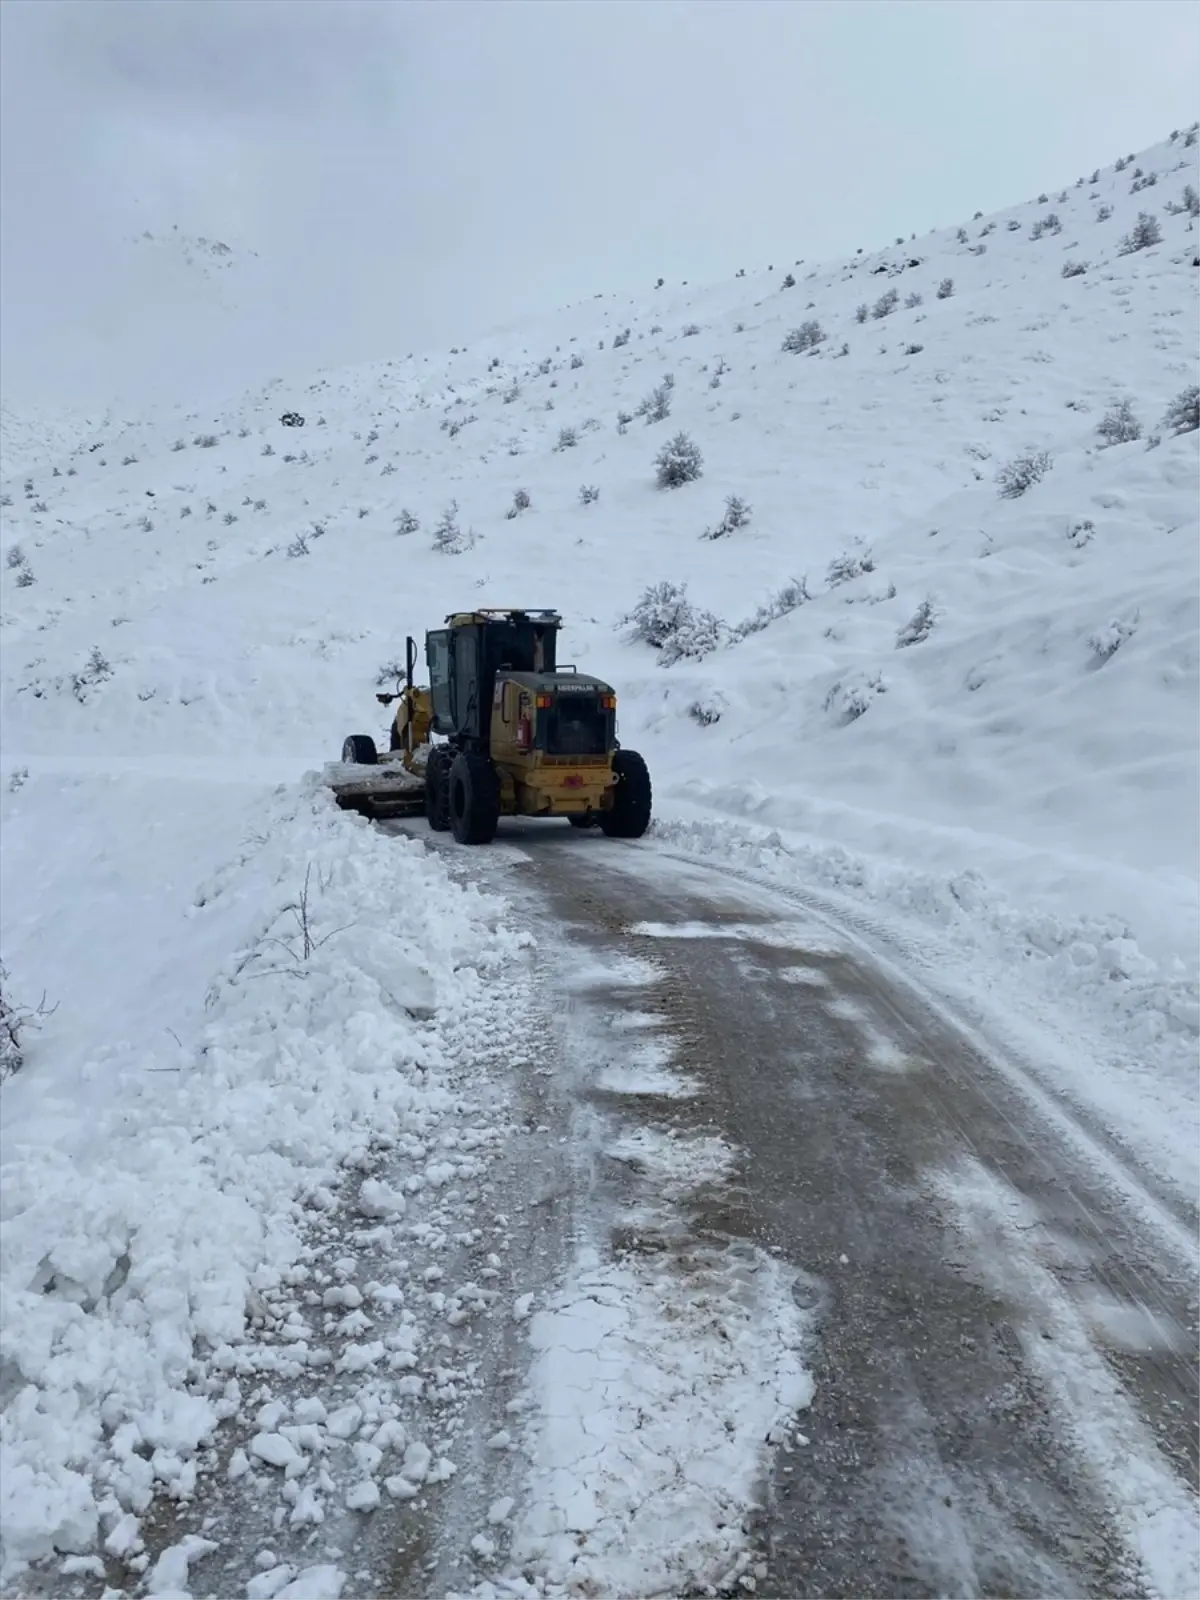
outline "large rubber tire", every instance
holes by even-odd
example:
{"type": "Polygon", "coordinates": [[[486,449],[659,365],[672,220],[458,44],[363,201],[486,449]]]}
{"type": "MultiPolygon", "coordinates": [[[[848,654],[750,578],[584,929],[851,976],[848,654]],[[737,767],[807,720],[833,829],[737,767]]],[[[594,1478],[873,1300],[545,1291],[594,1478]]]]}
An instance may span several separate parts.
{"type": "Polygon", "coordinates": [[[374,739],[370,735],[357,734],[349,736],[344,742],[342,753],[342,763],[361,765],[376,765],[378,760],[378,754],[374,739]]]}
{"type": "Polygon", "coordinates": [[[443,747],[437,747],[430,751],[426,765],[425,786],[426,817],[431,831],[446,832],[450,829],[448,773],[453,752],[443,747]]]}
{"type": "Polygon", "coordinates": [[[448,775],[449,821],[454,838],[459,844],[474,845],[490,843],[495,838],[500,810],[500,786],[496,770],[488,757],[475,752],[463,751],[455,756],[448,775]]]}
{"type": "Polygon", "coordinates": [[[599,814],[600,827],[607,836],[619,838],[640,838],[646,831],[651,820],[652,792],[651,779],[644,759],[636,751],[619,749],[613,755],[613,769],[617,780],[612,808],[599,814]]]}

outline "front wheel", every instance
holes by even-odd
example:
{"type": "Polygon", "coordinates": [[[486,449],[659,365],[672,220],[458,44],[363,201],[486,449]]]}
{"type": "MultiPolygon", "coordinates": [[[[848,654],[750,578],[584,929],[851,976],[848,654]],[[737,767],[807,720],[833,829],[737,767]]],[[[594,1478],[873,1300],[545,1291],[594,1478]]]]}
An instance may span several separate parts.
{"type": "Polygon", "coordinates": [[[473,751],[461,751],[453,758],[448,777],[450,826],[456,842],[466,845],[489,844],[495,838],[500,810],[500,786],[495,767],[488,757],[473,751]]]}
{"type": "Polygon", "coordinates": [[[374,739],[370,735],[356,734],[348,737],[344,742],[342,752],[342,763],[358,765],[377,765],[378,754],[374,739]]]}
{"type": "Polygon", "coordinates": [[[640,838],[646,831],[651,820],[652,790],[651,779],[644,759],[636,751],[620,749],[614,752],[612,765],[616,781],[612,807],[598,814],[600,827],[607,836],[619,838],[640,838]]]}

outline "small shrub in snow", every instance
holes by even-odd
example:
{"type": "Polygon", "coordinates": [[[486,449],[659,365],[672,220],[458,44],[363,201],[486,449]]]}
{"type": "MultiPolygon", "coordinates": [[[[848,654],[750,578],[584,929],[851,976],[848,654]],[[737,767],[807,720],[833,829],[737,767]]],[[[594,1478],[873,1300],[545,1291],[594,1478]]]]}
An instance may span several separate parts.
{"type": "Polygon", "coordinates": [[[443,513],[434,531],[433,538],[434,548],[446,553],[458,553],[463,547],[463,537],[458,521],[458,503],[452,500],[443,513]]]}
{"type": "Polygon", "coordinates": [[[831,715],[838,725],[845,726],[864,715],[876,697],[886,692],[886,686],[880,674],[836,682],[827,693],[824,703],[824,710],[831,715]]]}
{"type": "Polygon", "coordinates": [[[181,438],[177,438],[173,443],[171,448],[173,452],[180,452],[186,449],[186,442],[181,438]]]}
{"type": "Polygon", "coordinates": [[[1019,231],[1023,225],[1018,219],[1009,219],[1006,225],[1008,231],[1019,231]]]}
{"type": "Polygon", "coordinates": [[[827,337],[817,320],[808,320],[799,327],[791,330],[785,337],[782,344],[783,351],[790,353],[799,353],[816,348],[827,337]]]}
{"type": "Polygon", "coordinates": [[[1177,435],[1200,429],[1200,386],[1192,385],[1179,392],[1171,402],[1163,418],[1162,426],[1177,435]]]}
{"type": "Polygon", "coordinates": [[[557,453],[567,449],[575,447],[578,443],[578,431],[574,428],[567,427],[560,430],[557,442],[554,448],[557,453]]]}
{"type": "Polygon", "coordinates": [[[905,298],[904,304],[906,309],[913,309],[920,306],[923,302],[923,296],[918,292],[914,291],[905,298]]]}
{"type": "MultiPolygon", "coordinates": [[[[318,539],[324,537],[327,532],[327,523],[320,521],[314,521],[311,526],[311,537],[318,539]]],[[[210,547],[215,549],[215,545],[210,547]]]]}
{"type": "Polygon", "coordinates": [[[876,319],[883,319],[891,314],[899,302],[899,293],[895,288],[885,292],[877,301],[873,307],[871,313],[872,317],[876,319]]]}
{"type": "Polygon", "coordinates": [[[1192,185],[1188,184],[1183,189],[1180,202],[1167,202],[1166,209],[1169,213],[1175,215],[1186,214],[1194,218],[1200,215],[1200,196],[1192,185]]]}
{"type": "Polygon", "coordinates": [[[685,325],[682,331],[682,336],[685,337],[697,336],[701,331],[699,325],[694,323],[690,323],[685,325]]]}
{"type": "Polygon", "coordinates": [[[903,353],[907,356],[911,356],[923,352],[924,346],[919,343],[911,343],[903,346],[903,353]]]}
{"type": "Polygon", "coordinates": [[[696,480],[702,475],[703,461],[699,447],[682,431],[664,444],[654,462],[657,486],[661,489],[673,489],[696,480]]]}
{"type": "Polygon", "coordinates": [[[1088,263],[1084,261],[1067,260],[1062,266],[1060,276],[1065,279],[1075,278],[1086,274],[1088,267],[1088,263]]]}
{"type": "Polygon", "coordinates": [[[309,555],[309,545],[307,536],[302,533],[297,535],[287,547],[286,553],[288,557],[293,558],[309,555]]]}
{"type": "Polygon", "coordinates": [[[1122,237],[1118,247],[1118,254],[1125,255],[1138,252],[1161,243],[1162,237],[1161,228],[1156,218],[1146,212],[1139,212],[1138,219],[1131,231],[1122,237]]]}
{"type": "Polygon", "coordinates": [[[36,581],[31,567],[26,565],[18,569],[15,580],[16,586],[20,588],[31,587],[36,581]]]}
{"type": "Polygon", "coordinates": [[[514,519],[522,512],[531,506],[531,497],[528,491],[522,487],[514,492],[512,504],[505,514],[508,520],[514,519]]]}
{"type": "Polygon", "coordinates": [[[1113,209],[1111,205],[1104,204],[1100,206],[1097,210],[1095,219],[1097,223],[1107,221],[1113,214],[1113,209]]]}
{"type": "Polygon", "coordinates": [[[765,629],[773,622],[795,610],[810,600],[806,576],[798,580],[790,580],[767,602],[759,605],[751,617],[736,625],[731,631],[731,640],[735,642],[765,629]]]}
{"type": "Polygon", "coordinates": [[[513,382],[511,386],[503,392],[502,399],[504,404],[512,404],[520,398],[521,394],[521,390],[519,384],[513,382]]]}
{"type": "Polygon", "coordinates": [[[1136,177],[1131,185],[1130,193],[1135,193],[1152,186],[1156,186],[1157,182],[1157,175],[1152,172],[1139,177],[1136,177]]]}
{"type": "Polygon", "coordinates": [[[124,457],[121,464],[125,466],[137,463],[138,459],[135,455],[130,454],[124,457]]]}
{"type": "Polygon", "coordinates": [[[844,341],[835,354],[835,358],[847,357],[850,352],[850,348],[848,342],[844,341]]]}
{"type": "Polygon", "coordinates": [[[407,508],[402,508],[396,519],[396,534],[401,535],[409,535],[419,531],[420,525],[419,519],[407,508]]]}
{"type": "Polygon", "coordinates": [[[550,358],[545,358],[538,365],[538,371],[539,375],[546,375],[550,373],[552,362],[550,358]]]}
{"type": "Polygon", "coordinates": [[[227,511],[223,516],[222,520],[225,526],[229,526],[236,522],[238,519],[235,513],[227,511]]]}
{"type": "Polygon", "coordinates": [[[44,514],[48,512],[48,504],[43,500],[36,500],[31,505],[30,509],[35,514],[44,514]]]}
{"type": "Polygon", "coordinates": [[[965,227],[958,227],[956,234],[956,241],[961,244],[966,244],[968,240],[968,235],[965,227]]]}
{"type": "Polygon", "coordinates": [[[1038,195],[1038,204],[1045,204],[1048,200],[1048,194],[1043,192],[1038,195]]]}
{"type": "Polygon", "coordinates": [[[619,434],[623,434],[627,433],[629,424],[632,420],[632,414],[620,409],[617,414],[617,430],[619,434]]]}
{"type": "Polygon", "coordinates": [[[1136,612],[1132,618],[1121,620],[1115,619],[1089,636],[1088,643],[1096,660],[1096,665],[1102,664],[1111,658],[1128,640],[1134,636],[1139,618],[1136,612]]]}
{"type": "Polygon", "coordinates": [[[274,456],[275,452],[273,446],[269,441],[263,445],[260,454],[264,457],[269,457],[274,456]]]}
{"type": "Polygon", "coordinates": [[[919,606],[913,616],[896,634],[895,648],[903,648],[924,641],[932,631],[936,620],[936,614],[933,601],[927,598],[919,606]]]}
{"type": "Polygon", "coordinates": [[[1185,148],[1194,146],[1197,142],[1197,129],[1194,124],[1186,133],[1183,143],[1185,148]]]}
{"type": "Polygon", "coordinates": [[[876,570],[871,552],[856,554],[844,552],[832,561],[827,569],[826,582],[828,587],[833,588],[876,570]]]}
{"type": "Polygon", "coordinates": [[[781,289],[788,289],[795,287],[796,281],[794,275],[790,272],[788,272],[781,284],[781,289]]]}
{"type": "Polygon", "coordinates": [[[24,553],[19,545],[13,545],[8,551],[6,557],[6,564],[9,569],[20,567],[26,564],[26,558],[24,553]]]}
{"type": "Polygon", "coordinates": [[[1027,451],[1001,467],[996,476],[1001,497],[1010,499],[1020,497],[1031,487],[1042,480],[1053,464],[1053,459],[1047,451],[1027,451]]]}
{"type": "Polygon", "coordinates": [[[625,328],[613,337],[613,349],[621,348],[628,344],[631,334],[630,328],[625,328]]]}
{"type": "Polygon", "coordinates": [[[855,313],[856,321],[860,324],[866,323],[870,315],[870,307],[864,302],[857,307],[855,313]]]}
{"type": "Polygon", "coordinates": [[[571,359],[570,364],[571,370],[579,370],[584,364],[583,357],[577,353],[573,353],[571,359]]]}
{"type": "Polygon", "coordinates": [[[671,391],[673,384],[665,380],[641,401],[638,407],[637,414],[645,417],[647,424],[655,423],[666,419],[670,415],[671,399],[671,391]]]}
{"type": "Polygon", "coordinates": [[[179,514],[181,519],[192,516],[192,507],[186,504],[180,507],[179,514]]]}
{"type": "Polygon", "coordinates": [[[579,497],[580,503],[584,506],[591,504],[598,500],[600,491],[598,486],[581,485],[579,492],[579,497]]]}
{"type": "Polygon", "coordinates": [[[71,674],[71,688],[76,699],[82,704],[88,701],[88,690],[112,676],[113,668],[97,646],[93,646],[85,666],[79,671],[71,674]]]}
{"type": "Polygon", "coordinates": [[[748,524],[751,519],[751,507],[739,496],[731,494],[726,498],[724,514],[715,528],[705,530],[701,537],[711,540],[725,536],[748,524]]]}
{"type": "Polygon", "coordinates": [[[1101,448],[1135,441],[1142,436],[1142,426],[1133,413],[1132,404],[1128,397],[1114,403],[1097,425],[1096,432],[1101,441],[1101,448]]]}
{"type": "Polygon", "coordinates": [[[205,505],[206,514],[211,515],[215,514],[217,510],[216,504],[210,500],[206,500],[205,505]]]}
{"type": "Polygon", "coordinates": [[[18,767],[12,771],[8,787],[10,792],[18,792],[29,779],[29,769],[25,767],[18,767]]]}
{"type": "Polygon", "coordinates": [[[1073,522],[1068,531],[1068,538],[1073,547],[1077,549],[1082,549],[1091,542],[1095,535],[1095,525],[1091,519],[1081,519],[1073,522]]]}
{"type": "Polygon", "coordinates": [[[194,439],[193,444],[200,448],[215,448],[218,444],[218,437],[214,434],[209,433],[197,435],[194,439]]]}
{"type": "Polygon", "coordinates": [[[952,297],[954,293],[954,282],[952,278],[944,278],[939,284],[936,294],[936,299],[943,300],[952,297]]]}
{"type": "Polygon", "coordinates": [[[46,1017],[52,1014],[56,1007],[47,1006],[45,993],[36,1006],[29,1006],[13,998],[10,976],[7,968],[0,964],[0,1084],[24,1066],[27,1035],[37,1030],[46,1017]]]}
{"type": "Polygon", "coordinates": [[[712,726],[721,719],[721,711],[714,702],[697,700],[692,702],[687,709],[687,714],[702,727],[712,726]]]}

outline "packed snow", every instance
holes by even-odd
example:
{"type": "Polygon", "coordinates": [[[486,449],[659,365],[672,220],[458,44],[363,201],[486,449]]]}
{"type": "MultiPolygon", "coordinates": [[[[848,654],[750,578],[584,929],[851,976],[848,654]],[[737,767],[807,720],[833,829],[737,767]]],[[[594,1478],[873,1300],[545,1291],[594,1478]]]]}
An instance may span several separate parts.
{"type": "MultiPolygon", "coordinates": [[[[392,686],[404,641],[469,603],[555,605],[565,617],[564,653],[617,688],[622,742],[646,754],[657,792],[652,845],[809,890],[877,930],[1040,1053],[1045,1077],[1194,1204],[1197,1176],[1197,680],[1199,668],[1196,141],[1184,133],[1036,201],[833,264],[755,267],[725,285],[598,297],[453,349],[267,385],[218,407],[189,400],[212,384],[171,373],[181,404],[145,416],[4,405],[0,566],[4,1003],[23,1024],[4,1080],[0,1478],[5,1566],[104,1551],[170,1594],[213,1554],[184,1539],[149,1565],[139,1524],[157,1497],[187,1500],[225,1421],[242,1429],[227,1472],[281,1485],[293,1526],[415,1495],[454,1471],[431,1442],[378,1433],[412,1420],[403,1314],[380,1283],[382,1336],[350,1295],[308,1307],[311,1231],[356,1189],[366,1224],[405,1240],[414,1276],[425,1271],[423,1208],[503,1139],[502,1117],[475,1119],[452,1077],[466,1038],[497,1027],[497,991],[524,971],[523,937],[501,903],[451,878],[435,856],[341,814],[310,778],[350,731],[382,731],[373,689],[392,686]],[[258,1425],[236,1387],[289,1345],[293,1385],[337,1345],[339,1406],[312,1390],[258,1425]]],[[[749,1435],[805,1392],[769,1264],[747,1269],[743,1347],[779,1375],[756,1411],[700,1332],[692,1372],[664,1341],[662,1288],[652,1274],[583,1254],[549,1302],[524,1306],[533,1357],[527,1498],[473,1531],[481,1563],[507,1539],[544,1577],[631,1593],[638,1518],[615,1473],[575,1483],[592,1531],[582,1558],[564,1550],[566,1485],[606,1372],[649,1350],[661,1415],[689,1382],[726,1386],[727,1414],[745,1418],[722,1485],[744,1511],[761,1458],[749,1435]],[[584,1385],[555,1437],[543,1401],[570,1349],[584,1385]],[[580,1301],[604,1308],[585,1347],[574,1338],[580,1301]]],[[[265,1565],[255,1595],[338,1594],[347,1574],[317,1559],[265,1565]]],[[[744,1573],[735,1515],[724,1547],[683,1490],[693,1571],[744,1573]]],[[[690,1093],[653,1046],[626,1061],[623,1093],[690,1093]]],[[[452,1316],[485,1300],[423,1283],[422,1315],[452,1316]]],[[[617,1378],[609,1397],[618,1434],[632,1404],[617,1378]]],[[[226,273],[212,269],[203,292],[218,310],[226,273]]]]}

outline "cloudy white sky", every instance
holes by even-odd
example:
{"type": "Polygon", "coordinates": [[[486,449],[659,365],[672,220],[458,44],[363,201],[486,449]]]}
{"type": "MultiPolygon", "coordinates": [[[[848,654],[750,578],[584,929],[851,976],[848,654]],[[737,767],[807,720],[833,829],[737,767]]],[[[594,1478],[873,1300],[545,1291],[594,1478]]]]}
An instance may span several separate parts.
{"type": "Polygon", "coordinates": [[[205,348],[236,384],[262,367],[297,370],[447,345],[542,308],[664,277],[701,282],[776,260],[821,259],[1016,202],[1156,140],[1194,117],[1200,71],[1200,10],[1188,0],[435,0],[2,0],[0,10],[0,285],[5,389],[58,395],[144,381],[151,370],[192,359],[165,312],[186,289],[129,257],[128,235],[179,227],[239,242],[259,252],[235,297],[258,332],[223,347],[205,323],[205,348]]]}

